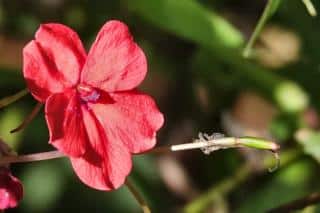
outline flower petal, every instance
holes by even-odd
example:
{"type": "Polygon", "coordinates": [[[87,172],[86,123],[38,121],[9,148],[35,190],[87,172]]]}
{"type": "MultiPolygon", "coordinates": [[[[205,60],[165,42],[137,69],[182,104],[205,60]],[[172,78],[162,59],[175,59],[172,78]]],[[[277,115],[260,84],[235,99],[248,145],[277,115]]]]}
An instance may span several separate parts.
{"type": "Polygon", "coordinates": [[[141,153],[154,147],[156,142],[156,131],[163,125],[164,119],[162,114],[158,109],[154,101],[150,96],[134,91],[111,93],[109,93],[114,102],[113,104],[100,104],[102,103],[88,104],[102,124],[108,138],[112,141],[120,141],[133,153],[141,153]]]}
{"type": "Polygon", "coordinates": [[[23,68],[23,72],[24,76],[27,81],[30,90],[36,99],[44,103],[49,94],[61,92],[66,88],[74,86],[79,80],[80,72],[86,59],[86,54],[81,42],[76,33],[66,26],[59,24],[45,24],[40,26],[39,30],[36,32],[35,39],[26,45],[23,50],[23,59],[24,63],[23,68]]]}
{"type": "Polygon", "coordinates": [[[51,57],[56,66],[58,71],[61,72],[67,81],[74,85],[78,82],[80,76],[80,72],[85,62],[86,58],[86,53],[81,41],[76,32],[66,26],[61,24],[52,23],[50,24],[45,24],[41,25],[38,31],[36,32],[35,39],[41,46],[51,57]]]}
{"type": "Polygon", "coordinates": [[[88,139],[84,125],[83,120],[79,99],[75,90],[71,90],[63,93],[54,94],[49,97],[46,102],[45,114],[48,127],[50,135],[50,143],[57,148],[57,149],[70,156],[76,157],[84,154],[86,147],[88,143],[88,139]]]}
{"type": "Polygon", "coordinates": [[[120,141],[112,140],[106,135],[98,121],[92,113],[83,107],[82,109],[84,117],[84,121],[91,145],[83,156],[79,158],[71,158],[72,165],[76,173],[82,182],[91,187],[100,190],[111,190],[120,187],[124,182],[132,167],[131,156],[127,149],[120,141]]]}
{"type": "Polygon", "coordinates": [[[16,177],[12,176],[8,168],[3,167],[1,168],[0,169],[0,210],[3,210],[8,208],[12,208],[17,206],[19,201],[22,199],[23,195],[23,188],[21,183],[16,177]]]}
{"type": "Polygon", "coordinates": [[[145,76],[147,71],[147,64],[145,55],[138,45],[134,42],[128,28],[124,23],[117,21],[108,21],[102,28],[98,34],[96,39],[91,48],[85,65],[81,75],[81,82],[86,83],[90,85],[101,89],[108,92],[117,91],[129,90],[134,88],[141,83],[145,76]]]}

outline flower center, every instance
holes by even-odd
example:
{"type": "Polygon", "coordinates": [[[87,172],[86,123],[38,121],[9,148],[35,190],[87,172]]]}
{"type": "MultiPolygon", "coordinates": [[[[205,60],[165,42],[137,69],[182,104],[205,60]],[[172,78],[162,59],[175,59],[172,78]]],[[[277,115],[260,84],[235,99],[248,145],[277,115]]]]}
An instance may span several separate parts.
{"type": "Polygon", "coordinates": [[[95,102],[100,98],[100,94],[98,90],[88,85],[80,84],[77,86],[77,90],[80,95],[81,100],[83,100],[85,102],[95,102]]]}

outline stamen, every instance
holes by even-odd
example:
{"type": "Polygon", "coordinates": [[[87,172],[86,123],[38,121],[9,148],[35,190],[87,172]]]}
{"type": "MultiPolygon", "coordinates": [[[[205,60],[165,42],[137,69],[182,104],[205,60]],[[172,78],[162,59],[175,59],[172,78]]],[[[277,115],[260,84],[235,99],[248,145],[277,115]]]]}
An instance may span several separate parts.
{"type": "Polygon", "coordinates": [[[100,97],[100,93],[96,89],[92,87],[87,85],[79,84],[77,87],[77,89],[80,95],[81,99],[85,102],[97,102],[100,97]]]}

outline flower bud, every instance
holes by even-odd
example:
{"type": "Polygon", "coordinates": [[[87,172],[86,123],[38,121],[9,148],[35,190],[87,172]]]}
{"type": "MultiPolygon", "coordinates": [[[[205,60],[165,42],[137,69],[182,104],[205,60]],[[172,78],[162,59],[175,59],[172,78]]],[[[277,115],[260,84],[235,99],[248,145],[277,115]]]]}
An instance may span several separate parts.
{"type": "MultiPolygon", "coordinates": [[[[1,165],[0,166],[0,210],[4,210],[4,209],[16,207],[23,196],[23,187],[21,183],[17,178],[12,175],[9,168],[9,164],[3,164],[1,165]]],[[[0,139],[0,158],[3,156],[14,155],[14,153],[7,144],[0,139]]]]}
{"type": "Polygon", "coordinates": [[[4,209],[16,207],[23,196],[23,188],[21,183],[16,177],[12,176],[12,175],[9,169],[4,167],[0,167],[0,210],[4,210],[4,209]]]}

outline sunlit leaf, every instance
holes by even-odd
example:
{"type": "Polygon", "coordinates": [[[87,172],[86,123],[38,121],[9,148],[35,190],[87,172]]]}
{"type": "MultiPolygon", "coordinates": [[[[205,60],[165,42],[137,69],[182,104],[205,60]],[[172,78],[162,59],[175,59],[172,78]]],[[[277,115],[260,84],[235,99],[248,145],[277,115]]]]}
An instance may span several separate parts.
{"type": "Polygon", "coordinates": [[[242,45],[243,39],[241,33],[234,28],[226,21],[212,11],[210,11],[194,0],[181,0],[177,1],[167,0],[139,0],[135,1],[128,1],[129,5],[129,9],[133,10],[150,21],[154,24],[172,32],[184,38],[192,40],[205,46],[223,46],[235,48],[242,45]]]}
{"type": "Polygon", "coordinates": [[[299,143],[303,146],[303,149],[305,153],[310,155],[320,163],[320,132],[310,131],[307,130],[303,132],[300,132],[300,136],[297,136],[297,139],[299,143]]]}

